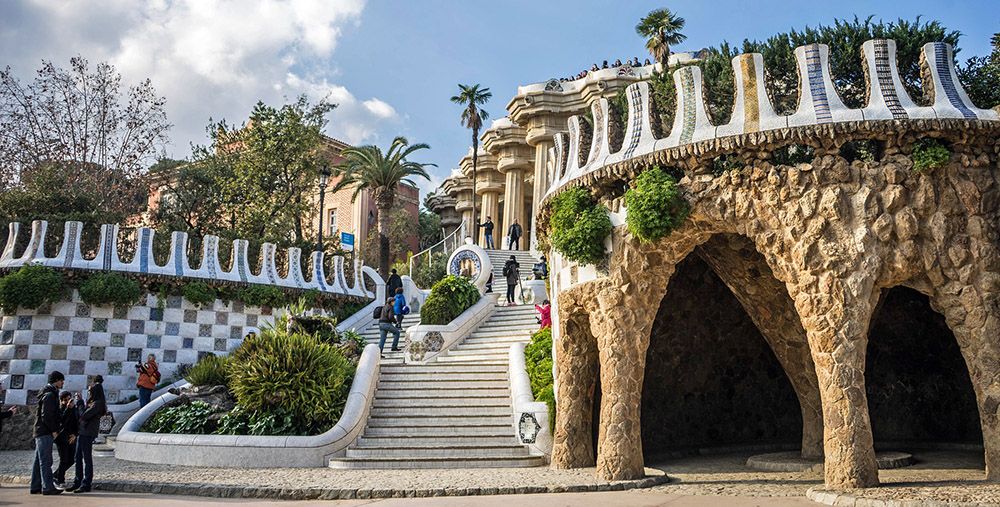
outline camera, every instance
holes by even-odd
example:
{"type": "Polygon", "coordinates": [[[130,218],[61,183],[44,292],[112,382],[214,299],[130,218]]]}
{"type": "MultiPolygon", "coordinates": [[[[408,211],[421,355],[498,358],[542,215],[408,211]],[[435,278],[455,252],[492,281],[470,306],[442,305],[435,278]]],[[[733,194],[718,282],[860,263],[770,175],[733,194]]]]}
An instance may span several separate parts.
{"type": "Polygon", "coordinates": [[[135,369],[137,373],[145,373],[146,367],[141,362],[137,362],[135,365],[135,369]]]}

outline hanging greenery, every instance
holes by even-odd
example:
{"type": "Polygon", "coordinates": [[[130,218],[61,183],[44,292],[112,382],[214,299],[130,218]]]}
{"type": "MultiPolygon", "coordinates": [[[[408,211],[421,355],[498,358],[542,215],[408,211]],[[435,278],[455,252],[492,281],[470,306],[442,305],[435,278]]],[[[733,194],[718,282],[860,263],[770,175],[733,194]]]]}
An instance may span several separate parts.
{"type": "Polygon", "coordinates": [[[596,202],[589,190],[576,186],[561,193],[552,200],[552,214],[550,222],[551,232],[550,239],[552,247],[567,259],[584,264],[597,264],[605,258],[604,240],[611,233],[612,225],[607,210],[596,202]]]}
{"type": "Polygon", "coordinates": [[[653,242],[668,235],[682,224],[690,212],[690,207],[678,188],[676,179],[658,166],[654,166],[640,174],[632,187],[625,192],[625,201],[627,209],[626,226],[631,234],[644,242],[653,242]]]}

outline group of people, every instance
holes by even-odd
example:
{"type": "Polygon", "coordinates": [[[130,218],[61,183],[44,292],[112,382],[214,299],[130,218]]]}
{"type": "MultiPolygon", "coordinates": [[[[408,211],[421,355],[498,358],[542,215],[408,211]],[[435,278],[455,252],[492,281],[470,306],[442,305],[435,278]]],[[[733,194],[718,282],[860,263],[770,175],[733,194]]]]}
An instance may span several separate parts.
{"type": "MultiPolygon", "coordinates": [[[[515,218],[508,228],[507,234],[508,240],[508,250],[519,250],[519,242],[523,234],[523,228],[515,218]]],[[[483,248],[490,249],[495,249],[493,233],[495,228],[495,224],[490,216],[487,216],[485,222],[475,224],[483,228],[485,244],[483,248]]]]}
{"type": "Polygon", "coordinates": [[[398,344],[403,325],[403,319],[410,311],[405,299],[402,281],[396,269],[392,269],[386,284],[387,292],[390,296],[383,305],[375,308],[373,317],[377,319],[380,335],[380,341],[379,345],[380,351],[384,351],[384,346],[389,333],[393,333],[392,351],[399,351],[398,344]]]}
{"type": "MultiPolygon", "coordinates": [[[[39,395],[33,432],[35,451],[30,483],[30,494],[56,495],[66,491],[83,493],[91,491],[93,479],[93,444],[99,433],[101,419],[107,412],[102,375],[97,375],[87,390],[86,403],[79,394],[61,390],[66,379],[60,371],[52,371],[48,377],[48,383],[39,395]],[[75,463],[75,476],[70,484],[66,485],[66,473],[75,463]],[[53,471],[53,445],[58,449],[59,466],[53,471]]],[[[17,410],[13,408],[5,412],[3,418],[9,417],[17,410]]]]}
{"type": "Polygon", "coordinates": [[[595,72],[602,69],[613,68],[619,67],[625,65],[629,65],[633,67],[637,67],[641,65],[649,65],[651,64],[650,60],[646,57],[644,63],[640,64],[638,57],[633,57],[632,61],[626,59],[624,63],[619,59],[615,60],[615,62],[609,65],[608,60],[604,60],[600,67],[595,62],[589,70],[584,70],[574,76],[560,78],[559,81],[564,82],[572,81],[586,77],[591,72],[595,72]]]}

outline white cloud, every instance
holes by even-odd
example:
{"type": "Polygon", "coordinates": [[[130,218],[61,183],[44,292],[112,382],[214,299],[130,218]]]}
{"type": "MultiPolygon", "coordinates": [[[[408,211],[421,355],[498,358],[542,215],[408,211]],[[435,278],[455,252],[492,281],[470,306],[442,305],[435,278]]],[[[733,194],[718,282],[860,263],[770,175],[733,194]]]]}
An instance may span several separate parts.
{"type": "Polygon", "coordinates": [[[30,80],[41,59],[51,59],[64,66],[72,55],[81,54],[94,62],[107,60],[116,65],[128,83],[150,77],[159,94],[166,96],[168,119],[173,125],[171,155],[186,157],[189,142],[206,143],[204,129],[209,117],[241,123],[258,99],[273,105],[305,93],[313,102],[324,98],[339,105],[330,115],[327,133],[350,143],[373,142],[378,138],[379,128],[399,121],[394,107],[375,97],[358,100],[347,88],[334,82],[337,70],[332,58],[344,29],[359,24],[366,0],[261,0],[253,3],[236,0],[160,0],[149,2],[130,0],[90,1],[32,0],[0,7],[0,63],[12,65],[22,78],[30,80]]]}

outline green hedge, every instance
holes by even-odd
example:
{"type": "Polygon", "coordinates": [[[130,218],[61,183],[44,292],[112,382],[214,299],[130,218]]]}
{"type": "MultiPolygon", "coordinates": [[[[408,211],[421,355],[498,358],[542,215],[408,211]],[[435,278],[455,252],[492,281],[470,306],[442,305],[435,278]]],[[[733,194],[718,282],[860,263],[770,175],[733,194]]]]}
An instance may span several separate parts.
{"type": "Polygon", "coordinates": [[[425,301],[420,312],[421,324],[436,325],[444,325],[449,323],[466,310],[476,304],[481,296],[478,289],[465,277],[453,275],[449,275],[433,285],[431,292],[425,301]]]}
{"type": "Polygon", "coordinates": [[[116,273],[97,273],[89,277],[79,285],[80,298],[86,303],[95,306],[132,306],[141,299],[142,289],[137,281],[116,273]]]}
{"type": "Polygon", "coordinates": [[[225,356],[207,355],[201,359],[194,365],[188,369],[183,378],[195,386],[204,386],[229,385],[227,371],[229,364],[229,358],[225,356]]]}
{"type": "Polygon", "coordinates": [[[551,327],[546,327],[536,332],[532,337],[531,341],[525,348],[525,363],[535,401],[545,402],[548,406],[550,428],[554,433],[555,415],[554,380],[552,370],[553,364],[551,327]]]}
{"type": "Polygon", "coordinates": [[[644,242],[652,242],[667,236],[684,222],[690,212],[690,207],[678,187],[675,179],[657,166],[641,173],[635,181],[633,187],[626,191],[625,198],[627,209],[626,226],[631,234],[644,242]]]}
{"type": "Polygon", "coordinates": [[[552,247],[562,254],[566,259],[586,264],[597,264],[605,258],[604,241],[611,232],[612,225],[606,209],[595,201],[588,189],[576,187],[562,192],[553,199],[550,223],[551,231],[550,239],[552,247]]]}
{"type": "Polygon", "coordinates": [[[39,265],[29,265],[20,268],[12,273],[0,279],[0,308],[7,313],[15,313],[19,306],[28,309],[36,309],[44,305],[57,302],[63,298],[65,290],[64,279],[60,272],[51,268],[39,265]]]}
{"type": "Polygon", "coordinates": [[[188,283],[183,287],[182,292],[184,299],[200,307],[211,307],[218,296],[216,290],[207,283],[195,281],[188,283]]]}
{"type": "Polygon", "coordinates": [[[952,153],[948,146],[942,141],[936,138],[924,138],[914,142],[911,157],[913,161],[913,169],[917,171],[933,170],[944,166],[950,159],[952,153]]]}

